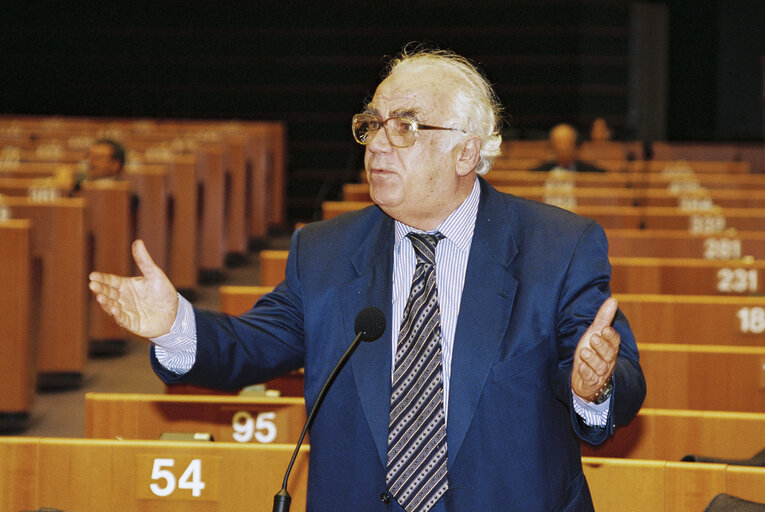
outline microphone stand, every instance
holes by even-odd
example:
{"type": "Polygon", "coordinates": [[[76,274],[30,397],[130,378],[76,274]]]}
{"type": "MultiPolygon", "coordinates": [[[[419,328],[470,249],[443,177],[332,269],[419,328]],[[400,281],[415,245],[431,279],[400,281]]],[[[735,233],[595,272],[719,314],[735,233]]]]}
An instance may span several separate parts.
{"type": "Polygon", "coordinates": [[[282,489],[274,496],[273,512],[289,512],[291,501],[291,497],[287,490],[287,484],[291,470],[305,436],[312,423],[321,403],[323,400],[329,387],[336,377],[340,370],[344,365],[358,346],[362,338],[367,334],[362,330],[356,336],[351,344],[330,373],[320,391],[315,402],[312,407],[307,418],[292,456],[287,468],[283,481],[282,489]]]}

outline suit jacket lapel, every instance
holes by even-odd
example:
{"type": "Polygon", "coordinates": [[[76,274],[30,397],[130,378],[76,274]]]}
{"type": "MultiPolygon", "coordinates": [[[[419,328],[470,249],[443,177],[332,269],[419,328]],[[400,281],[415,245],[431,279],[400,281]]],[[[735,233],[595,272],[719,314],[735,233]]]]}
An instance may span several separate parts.
{"type": "Polygon", "coordinates": [[[510,263],[518,252],[510,228],[511,224],[505,201],[500,194],[481,180],[482,189],[480,202],[467,270],[455,335],[451,373],[447,437],[449,468],[453,464],[470,425],[491,367],[508,326],[518,280],[510,273],[510,263]]]}
{"type": "Polygon", "coordinates": [[[364,413],[384,467],[387,461],[387,442],[390,401],[392,284],[392,258],[394,234],[393,222],[391,218],[383,214],[375,227],[369,231],[367,238],[361,242],[358,250],[351,259],[351,263],[358,274],[357,278],[344,285],[340,290],[346,332],[354,332],[355,317],[360,310],[368,306],[377,306],[384,312],[386,319],[386,330],[378,340],[367,343],[362,342],[351,358],[350,363],[364,413]]]}

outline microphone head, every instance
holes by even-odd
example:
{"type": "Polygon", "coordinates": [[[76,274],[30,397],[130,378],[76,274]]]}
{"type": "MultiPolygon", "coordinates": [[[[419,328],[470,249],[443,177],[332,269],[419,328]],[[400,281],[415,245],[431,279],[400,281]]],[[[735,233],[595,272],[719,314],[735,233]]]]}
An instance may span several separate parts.
{"type": "Polygon", "coordinates": [[[370,306],[361,310],[358,314],[355,320],[354,328],[357,335],[361,333],[360,340],[368,342],[373,341],[379,338],[383,333],[386,326],[386,322],[384,314],[378,307],[370,306]]]}

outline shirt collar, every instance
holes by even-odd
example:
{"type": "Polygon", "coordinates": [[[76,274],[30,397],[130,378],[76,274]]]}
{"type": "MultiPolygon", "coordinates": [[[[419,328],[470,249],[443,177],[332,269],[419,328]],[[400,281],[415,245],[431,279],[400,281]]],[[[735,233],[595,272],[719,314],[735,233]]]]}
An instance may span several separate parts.
{"type": "MultiPolygon", "coordinates": [[[[441,233],[460,250],[465,252],[469,251],[475,226],[480,196],[480,189],[479,180],[476,178],[471,192],[462,204],[456,209],[435,229],[441,233]]],[[[396,219],[395,226],[394,251],[398,251],[402,239],[410,232],[422,232],[424,231],[408,226],[396,219]]]]}

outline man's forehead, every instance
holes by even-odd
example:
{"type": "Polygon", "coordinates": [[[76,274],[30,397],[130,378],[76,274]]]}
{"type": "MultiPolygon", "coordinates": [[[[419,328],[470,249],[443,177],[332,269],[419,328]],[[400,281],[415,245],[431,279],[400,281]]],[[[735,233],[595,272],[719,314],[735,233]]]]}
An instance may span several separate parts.
{"type": "Polygon", "coordinates": [[[431,76],[420,73],[414,75],[409,72],[406,76],[402,74],[393,74],[385,79],[378,87],[372,100],[368,106],[370,110],[393,114],[430,112],[439,103],[438,98],[443,93],[440,87],[433,81],[431,76]]]}

